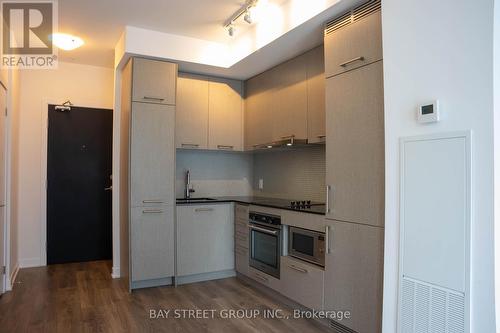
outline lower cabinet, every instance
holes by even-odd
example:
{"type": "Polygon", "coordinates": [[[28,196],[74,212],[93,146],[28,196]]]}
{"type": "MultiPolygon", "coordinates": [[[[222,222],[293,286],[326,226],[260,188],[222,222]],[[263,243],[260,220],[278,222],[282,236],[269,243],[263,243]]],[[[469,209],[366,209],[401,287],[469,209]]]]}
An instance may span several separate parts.
{"type": "Polygon", "coordinates": [[[349,311],[351,314],[350,318],[345,318],[338,323],[360,333],[374,333],[381,332],[382,304],[383,262],[384,230],[383,228],[344,222],[326,220],[329,233],[329,251],[325,259],[325,310],[340,311],[349,311]]]}
{"type": "Polygon", "coordinates": [[[130,247],[131,279],[132,283],[169,278],[174,276],[174,206],[160,206],[156,207],[136,207],[131,209],[130,234],[134,236],[130,238],[130,247]]]}
{"type": "Polygon", "coordinates": [[[324,270],[319,267],[287,256],[281,258],[281,293],[296,302],[308,308],[319,310],[323,309],[323,298],[324,292],[323,288],[324,282],[324,270]]]}
{"type": "Polygon", "coordinates": [[[177,276],[181,277],[200,274],[234,270],[234,224],[232,204],[211,204],[209,205],[193,205],[177,206],[177,276]]]}
{"type": "Polygon", "coordinates": [[[249,267],[248,274],[249,277],[267,287],[279,292],[281,292],[281,280],[253,268],[254,267],[249,267]]]}

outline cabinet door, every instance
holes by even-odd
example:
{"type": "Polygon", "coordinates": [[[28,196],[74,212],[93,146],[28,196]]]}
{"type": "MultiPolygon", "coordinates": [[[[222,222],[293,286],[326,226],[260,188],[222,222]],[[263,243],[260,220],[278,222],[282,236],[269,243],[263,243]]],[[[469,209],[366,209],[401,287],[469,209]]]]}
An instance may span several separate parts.
{"type": "Polygon", "coordinates": [[[174,177],[175,161],[174,133],[175,115],[175,106],[161,105],[132,102],[130,148],[130,198],[132,207],[154,205],[171,205],[175,203],[174,177]]]}
{"type": "Polygon", "coordinates": [[[327,132],[326,153],[327,165],[326,184],[330,186],[328,198],[330,211],[326,217],[337,220],[384,226],[384,126],[382,61],[327,79],[326,86],[326,108],[327,132]]]}
{"type": "Polygon", "coordinates": [[[379,11],[368,16],[345,27],[330,33],[325,36],[325,72],[327,77],[339,74],[382,59],[382,42],[381,19],[381,12],[379,11]]]}
{"type": "Polygon", "coordinates": [[[132,97],[133,101],[151,103],[175,105],[176,90],[177,64],[140,58],[134,58],[133,63],[133,90],[132,97]]]}
{"type": "Polygon", "coordinates": [[[307,121],[308,133],[307,137],[309,143],[325,142],[326,134],[325,124],[326,120],[325,111],[325,87],[324,64],[324,49],[322,45],[310,51],[306,54],[307,60],[307,121]]]}
{"type": "Polygon", "coordinates": [[[180,73],[177,82],[177,102],[176,125],[176,148],[201,149],[208,149],[208,135],[209,85],[207,80],[203,77],[184,73],[180,73]]]}
{"type": "Polygon", "coordinates": [[[209,118],[208,127],[209,131],[208,138],[209,149],[220,150],[234,150],[239,151],[243,150],[243,125],[242,92],[242,82],[237,80],[217,79],[210,79],[209,84],[209,118]]]}
{"type": "Polygon", "coordinates": [[[174,276],[174,210],[173,206],[163,206],[159,207],[140,207],[132,208],[131,212],[130,231],[130,245],[131,281],[137,281],[166,278],[174,276]]]}
{"type": "Polygon", "coordinates": [[[307,139],[307,87],[306,56],[301,56],[295,58],[280,65],[269,72],[274,78],[275,86],[275,92],[273,98],[273,110],[276,110],[273,114],[273,141],[277,141],[287,139],[294,137],[298,139],[307,139]]]}
{"type": "Polygon", "coordinates": [[[272,101],[273,95],[273,75],[268,71],[246,81],[245,118],[245,149],[254,149],[259,146],[272,142],[273,120],[273,105],[272,101]]]}
{"type": "Polygon", "coordinates": [[[338,322],[360,333],[373,333],[381,331],[383,266],[383,255],[384,233],[383,228],[344,222],[331,221],[327,222],[329,235],[329,250],[325,259],[325,310],[347,311],[351,313],[350,319],[344,319],[338,322]]]}
{"type": "Polygon", "coordinates": [[[234,269],[234,223],[231,203],[222,205],[200,205],[178,206],[177,211],[177,233],[178,237],[177,266],[177,276],[185,276],[234,269]]]}

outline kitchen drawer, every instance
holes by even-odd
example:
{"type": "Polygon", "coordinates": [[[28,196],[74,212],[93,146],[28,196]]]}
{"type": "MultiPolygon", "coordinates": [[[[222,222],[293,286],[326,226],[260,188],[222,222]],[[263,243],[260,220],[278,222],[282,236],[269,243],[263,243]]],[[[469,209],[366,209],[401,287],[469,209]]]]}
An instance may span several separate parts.
{"type": "Polygon", "coordinates": [[[248,275],[249,277],[267,287],[279,292],[281,292],[281,281],[278,279],[260,271],[255,269],[254,268],[249,266],[248,275]]]}
{"type": "Polygon", "coordinates": [[[243,220],[248,221],[249,208],[250,207],[246,205],[236,204],[235,207],[235,218],[243,220]]]}
{"type": "Polygon", "coordinates": [[[235,248],[235,270],[239,273],[246,275],[250,274],[249,273],[249,262],[248,249],[240,247],[241,246],[236,245],[235,248]]]}
{"type": "Polygon", "coordinates": [[[330,33],[325,36],[325,74],[326,78],[378,61],[382,59],[382,42],[381,19],[381,12],[378,11],[345,27],[330,33]]]}
{"type": "Polygon", "coordinates": [[[281,293],[285,296],[306,307],[312,309],[323,309],[324,298],[323,294],[324,286],[324,270],[317,266],[289,257],[281,257],[281,280],[282,286],[281,293]]]}

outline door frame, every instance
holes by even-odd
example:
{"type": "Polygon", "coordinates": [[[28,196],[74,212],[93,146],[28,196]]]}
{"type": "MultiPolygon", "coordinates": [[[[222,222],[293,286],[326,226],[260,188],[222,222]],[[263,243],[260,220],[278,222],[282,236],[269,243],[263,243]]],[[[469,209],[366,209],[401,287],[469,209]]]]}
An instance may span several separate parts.
{"type": "MultiPolygon", "coordinates": [[[[40,206],[41,210],[40,225],[41,229],[40,242],[40,266],[47,266],[47,244],[46,246],[47,238],[47,186],[46,188],[47,180],[48,136],[48,109],[49,105],[60,105],[63,101],[60,100],[56,101],[50,98],[43,98],[41,104],[41,131],[42,135],[41,140],[41,164],[40,191],[41,195],[40,206]]],[[[98,105],[92,102],[78,99],[71,99],[71,101],[75,107],[93,108],[100,109],[111,109],[114,115],[114,111],[113,107],[98,105]]],[[[113,116],[113,127],[115,120],[113,116]]],[[[112,219],[112,227],[113,225],[113,217],[112,219]]],[[[112,237],[112,241],[114,244],[114,240],[112,237]]]]}
{"type": "MultiPolygon", "coordinates": [[[[0,282],[2,284],[0,290],[0,295],[8,291],[12,290],[12,286],[10,266],[10,206],[10,190],[11,183],[10,179],[11,171],[10,165],[11,155],[11,145],[10,134],[11,128],[10,124],[11,118],[11,102],[8,89],[0,79],[0,89],[5,89],[5,106],[7,110],[7,114],[5,116],[4,148],[5,162],[5,197],[3,239],[3,260],[5,267],[5,273],[0,282]]],[[[17,267],[13,270],[17,273],[18,268],[17,267]]],[[[0,109],[0,116],[4,116],[1,113],[0,109]]],[[[8,80],[11,80],[10,76],[8,80]]]]}

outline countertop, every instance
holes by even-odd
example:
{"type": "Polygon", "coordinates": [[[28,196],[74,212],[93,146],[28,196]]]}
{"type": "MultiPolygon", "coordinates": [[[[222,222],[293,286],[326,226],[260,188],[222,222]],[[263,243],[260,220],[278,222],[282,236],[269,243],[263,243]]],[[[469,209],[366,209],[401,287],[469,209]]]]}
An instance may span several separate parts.
{"type": "Polygon", "coordinates": [[[177,205],[193,205],[219,203],[228,203],[233,202],[243,204],[254,205],[287,210],[299,212],[315,214],[320,215],[325,215],[326,208],[324,203],[311,202],[311,206],[298,209],[290,207],[291,201],[290,199],[271,198],[252,196],[223,196],[221,197],[208,197],[214,200],[187,202],[177,202],[177,205]]]}

